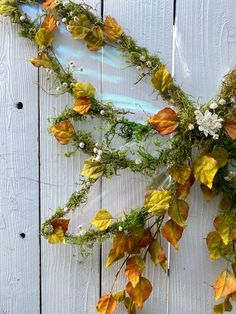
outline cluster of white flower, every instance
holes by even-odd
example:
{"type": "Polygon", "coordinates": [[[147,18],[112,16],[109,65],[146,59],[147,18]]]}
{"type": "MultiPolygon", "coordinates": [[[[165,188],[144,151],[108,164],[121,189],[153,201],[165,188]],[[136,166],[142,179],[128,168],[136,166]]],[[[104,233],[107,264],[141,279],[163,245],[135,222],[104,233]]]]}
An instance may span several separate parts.
{"type": "Polygon", "coordinates": [[[101,161],[101,157],[103,153],[104,152],[100,149],[99,148],[99,143],[96,143],[94,149],[93,147],[93,151],[95,155],[95,156],[92,160],[94,163],[95,161],[99,162],[101,161]]]}
{"type": "Polygon", "coordinates": [[[234,171],[230,171],[228,175],[229,176],[224,177],[225,181],[230,181],[236,176],[236,172],[234,171]]]}
{"type": "Polygon", "coordinates": [[[199,110],[197,110],[195,111],[196,123],[197,121],[199,131],[203,132],[206,137],[209,135],[213,137],[214,139],[218,139],[219,137],[219,135],[217,134],[222,127],[222,125],[223,119],[218,117],[218,115],[207,110],[203,113],[199,110]]]}
{"type": "Polygon", "coordinates": [[[78,225],[79,233],[80,236],[82,236],[86,234],[86,229],[83,228],[83,225],[78,225]]]}

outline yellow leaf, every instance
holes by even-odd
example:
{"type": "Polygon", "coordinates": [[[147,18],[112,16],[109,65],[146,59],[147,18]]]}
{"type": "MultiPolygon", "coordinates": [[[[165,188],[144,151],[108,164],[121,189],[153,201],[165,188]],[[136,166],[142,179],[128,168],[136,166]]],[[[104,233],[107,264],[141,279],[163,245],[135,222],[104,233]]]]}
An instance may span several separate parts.
{"type": "Polygon", "coordinates": [[[210,261],[213,261],[220,258],[221,257],[229,254],[233,254],[233,246],[232,242],[231,242],[227,245],[224,244],[218,232],[214,231],[209,233],[206,240],[207,245],[210,255],[210,261]]]}
{"type": "Polygon", "coordinates": [[[104,46],[104,37],[103,32],[100,26],[96,25],[98,26],[93,26],[90,30],[87,35],[84,39],[87,43],[87,45],[88,49],[92,51],[96,51],[100,49],[104,46]]]}
{"type": "Polygon", "coordinates": [[[110,225],[112,221],[113,218],[109,212],[105,209],[100,209],[96,214],[94,218],[92,219],[91,224],[95,225],[99,230],[103,231],[107,229],[110,225]]]}
{"type": "Polygon", "coordinates": [[[138,284],[140,277],[145,267],[145,263],[143,259],[138,255],[130,257],[128,260],[127,259],[125,273],[127,277],[133,286],[134,288],[138,284]]]}
{"type": "Polygon", "coordinates": [[[94,180],[96,180],[103,175],[103,167],[102,163],[94,161],[92,157],[86,159],[84,163],[83,169],[82,170],[81,175],[88,177],[94,180]]]}
{"type": "Polygon", "coordinates": [[[218,194],[215,188],[214,187],[211,189],[209,188],[205,185],[201,183],[201,185],[200,186],[204,196],[207,202],[211,201],[214,197],[218,194]]]}
{"type": "Polygon", "coordinates": [[[108,268],[110,266],[116,261],[124,257],[124,253],[118,254],[117,254],[116,250],[112,249],[111,249],[109,253],[108,257],[106,261],[106,268],[108,268]]]}
{"type": "Polygon", "coordinates": [[[233,308],[232,305],[229,300],[228,297],[224,300],[225,301],[221,303],[214,306],[213,310],[213,314],[224,314],[226,312],[231,312],[233,308]]]}
{"type": "Polygon", "coordinates": [[[176,130],[178,126],[178,119],[177,115],[175,111],[168,107],[166,107],[150,118],[146,121],[162,136],[170,134],[176,130]]]}
{"type": "Polygon", "coordinates": [[[202,155],[195,160],[193,167],[193,171],[195,178],[199,180],[200,182],[204,184],[209,188],[211,189],[213,184],[213,180],[218,169],[218,165],[216,160],[215,159],[211,157],[206,155],[202,155]]]}
{"type": "Polygon", "coordinates": [[[152,213],[157,216],[159,216],[165,214],[169,207],[170,199],[171,201],[171,196],[170,192],[167,191],[155,190],[146,198],[145,202],[145,206],[148,212],[152,213]]]}
{"type": "Polygon", "coordinates": [[[117,292],[118,293],[113,294],[113,298],[118,302],[120,302],[124,300],[125,298],[125,290],[121,290],[117,292]]]}
{"type": "Polygon", "coordinates": [[[216,148],[208,155],[214,158],[217,162],[219,168],[221,168],[225,166],[227,164],[229,155],[227,151],[224,148],[221,147],[217,148],[216,148]]]}
{"type": "Polygon", "coordinates": [[[61,226],[59,226],[54,229],[53,233],[48,236],[48,242],[52,244],[62,243],[65,244],[65,237],[63,229],[61,226]]]}
{"type": "Polygon", "coordinates": [[[227,296],[232,293],[236,291],[236,278],[230,271],[226,270],[223,270],[220,275],[217,279],[213,286],[215,293],[215,300],[218,300],[219,298],[227,296]]]}
{"type": "Polygon", "coordinates": [[[75,133],[74,127],[73,126],[69,120],[65,120],[55,124],[50,129],[53,134],[58,142],[63,145],[70,143],[75,133]]]}
{"type": "Polygon", "coordinates": [[[118,255],[122,254],[126,252],[127,253],[133,251],[134,241],[131,235],[120,232],[117,232],[113,240],[113,248],[115,251],[117,255],[118,255]]]}
{"type": "Polygon", "coordinates": [[[9,16],[10,16],[17,10],[16,3],[15,1],[3,0],[1,0],[0,3],[0,15],[9,16]]]}
{"type": "Polygon", "coordinates": [[[57,25],[57,21],[53,15],[47,15],[44,20],[42,24],[42,28],[44,28],[48,30],[49,32],[53,32],[56,29],[58,24],[57,25]]]}
{"type": "Polygon", "coordinates": [[[46,53],[45,53],[38,55],[38,57],[30,59],[29,61],[36,67],[41,67],[41,66],[45,68],[52,68],[53,66],[53,62],[50,58],[46,53]]]}
{"type": "Polygon", "coordinates": [[[230,217],[222,215],[218,215],[214,220],[214,226],[221,237],[225,245],[226,245],[231,241],[233,240],[233,230],[235,230],[236,228],[236,222],[235,218],[230,216],[230,217]]]}
{"type": "Polygon", "coordinates": [[[152,286],[149,280],[143,277],[140,277],[140,279],[137,285],[134,288],[131,282],[128,282],[127,286],[126,287],[127,293],[128,293],[130,297],[140,310],[144,307],[143,306],[144,302],[148,299],[152,291],[152,286]]]}
{"type": "Polygon", "coordinates": [[[110,16],[107,16],[104,23],[104,31],[105,35],[109,40],[113,42],[118,40],[124,32],[120,25],[119,25],[115,19],[110,16]]]}
{"type": "Polygon", "coordinates": [[[73,95],[75,99],[77,99],[84,96],[89,97],[94,97],[95,95],[96,90],[94,86],[90,83],[84,82],[79,82],[75,84],[73,88],[73,95]]]}
{"type": "Polygon", "coordinates": [[[78,21],[75,21],[77,22],[71,20],[69,23],[70,27],[70,32],[73,38],[76,39],[84,39],[90,30],[91,24],[86,15],[85,14],[81,14],[80,16],[79,14],[78,21]]]}
{"type": "Polygon", "coordinates": [[[46,47],[46,48],[50,46],[53,40],[53,36],[51,32],[48,29],[44,28],[40,28],[37,32],[35,36],[35,41],[37,45],[46,47]]]}
{"type": "Polygon", "coordinates": [[[184,185],[189,178],[191,173],[191,168],[185,165],[173,165],[169,170],[169,172],[174,181],[182,185],[184,185]]]}
{"type": "Polygon", "coordinates": [[[166,271],[167,262],[167,258],[165,253],[158,240],[156,239],[154,239],[151,244],[149,248],[149,252],[151,256],[153,263],[157,265],[160,264],[164,271],[166,271]]]}
{"type": "Polygon", "coordinates": [[[91,108],[92,104],[90,100],[87,96],[82,96],[78,98],[77,98],[73,108],[73,110],[77,112],[82,115],[86,114],[89,110],[91,108]]]}
{"type": "Polygon", "coordinates": [[[170,206],[168,211],[169,215],[175,223],[177,223],[179,226],[184,227],[186,226],[185,222],[188,216],[189,206],[187,202],[181,199],[174,198],[173,201],[170,206]]]}
{"type": "Polygon", "coordinates": [[[98,304],[97,305],[97,314],[111,314],[116,310],[117,306],[117,302],[114,298],[111,293],[110,294],[102,296],[99,300],[98,304]]]}
{"type": "Polygon", "coordinates": [[[183,228],[177,224],[172,220],[170,220],[166,222],[162,229],[162,234],[168,242],[169,241],[178,251],[179,247],[178,241],[181,239],[183,231],[183,228]]]}
{"type": "Polygon", "coordinates": [[[162,65],[159,69],[153,72],[152,77],[152,83],[155,89],[156,89],[163,93],[168,89],[172,87],[173,83],[173,79],[171,75],[166,68],[165,65],[162,65]]]}

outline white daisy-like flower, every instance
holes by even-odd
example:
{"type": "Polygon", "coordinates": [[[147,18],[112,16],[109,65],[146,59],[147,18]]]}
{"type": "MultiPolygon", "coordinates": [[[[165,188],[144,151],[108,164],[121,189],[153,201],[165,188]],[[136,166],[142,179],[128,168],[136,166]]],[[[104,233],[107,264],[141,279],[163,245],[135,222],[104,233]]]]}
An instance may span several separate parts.
{"type": "Polygon", "coordinates": [[[147,64],[146,62],[147,67],[151,68],[152,66],[152,62],[151,61],[147,61],[147,64]]]}
{"type": "Polygon", "coordinates": [[[62,18],[62,22],[65,23],[67,22],[67,18],[63,17],[65,18],[62,18]]]}
{"type": "Polygon", "coordinates": [[[140,56],[139,60],[140,58],[140,61],[144,62],[145,60],[145,56],[141,55],[143,56],[140,56]]]}
{"type": "Polygon", "coordinates": [[[213,110],[217,108],[218,106],[219,105],[215,102],[214,102],[212,103],[211,103],[209,107],[211,108],[209,109],[213,109],[213,110]]]}
{"type": "Polygon", "coordinates": [[[99,155],[97,155],[95,159],[95,161],[100,162],[101,160],[101,156],[99,155]]]}
{"type": "Polygon", "coordinates": [[[82,236],[86,234],[86,230],[85,229],[81,229],[79,233],[80,236],[82,236]]]}
{"type": "Polygon", "coordinates": [[[121,226],[119,226],[118,229],[119,231],[123,231],[123,227],[121,226]]]}
{"type": "Polygon", "coordinates": [[[136,69],[137,71],[141,71],[142,69],[142,67],[141,66],[137,66],[136,69]]]}
{"type": "Polygon", "coordinates": [[[101,115],[104,115],[105,113],[104,109],[103,111],[102,109],[100,112],[101,115]]]}
{"type": "Polygon", "coordinates": [[[220,105],[225,105],[226,103],[225,99],[220,99],[219,102],[220,105]]]}
{"type": "Polygon", "coordinates": [[[141,164],[142,160],[141,162],[141,159],[137,158],[135,161],[136,166],[137,165],[141,164]]]}
{"type": "Polygon", "coordinates": [[[103,153],[104,152],[100,149],[97,150],[97,155],[101,156],[103,153]]]}
{"type": "Polygon", "coordinates": [[[85,146],[85,143],[84,142],[81,142],[80,141],[79,146],[82,150],[85,146]]]}
{"type": "Polygon", "coordinates": [[[197,121],[199,131],[203,132],[206,137],[209,135],[211,136],[215,136],[219,131],[222,127],[222,123],[223,119],[219,118],[219,116],[218,115],[213,113],[208,110],[206,110],[204,114],[199,110],[197,110],[195,111],[196,123],[197,121]]]}
{"type": "Polygon", "coordinates": [[[188,124],[188,128],[191,132],[194,128],[194,125],[191,123],[188,124]]]}

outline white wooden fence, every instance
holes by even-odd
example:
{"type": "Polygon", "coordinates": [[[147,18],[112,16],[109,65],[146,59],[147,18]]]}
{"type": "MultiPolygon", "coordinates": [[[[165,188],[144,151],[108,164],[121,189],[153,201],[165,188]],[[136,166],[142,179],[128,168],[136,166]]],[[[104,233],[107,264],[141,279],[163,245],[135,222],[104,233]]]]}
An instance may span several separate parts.
{"type": "MultiPolygon", "coordinates": [[[[51,82],[46,80],[45,72],[39,73],[26,60],[36,55],[36,48],[26,40],[17,38],[17,26],[11,24],[7,18],[0,18],[0,225],[0,314],[96,314],[95,306],[99,295],[109,291],[111,281],[116,265],[107,270],[104,269],[104,262],[110,243],[104,244],[101,250],[94,250],[94,255],[85,262],[80,256],[78,248],[60,245],[52,246],[39,237],[39,228],[41,220],[50,215],[57,206],[64,203],[75,187],[85,157],[78,153],[72,158],[67,159],[62,154],[69,148],[60,146],[47,132],[48,123],[47,118],[54,116],[72,101],[69,96],[57,97],[46,94],[42,88],[49,90],[51,82]],[[16,109],[17,102],[22,102],[24,108],[16,109]]],[[[225,73],[236,63],[236,0],[138,0],[90,0],[91,5],[96,6],[98,16],[103,5],[104,15],[112,15],[119,21],[126,31],[136,38],[140,44],[146,46],[153,52],[158,51],[170,70],[174,71],[177,82],[190,94],[202,101],[208,100],[216,94],[220,81],[225,73]],[[175,16],[175,32],[173,25],[173,16],[175,16]]],[[[190,200],[191,206],[187,229],[181,242],[181,247],[178,253],[171,249],[170,260],[170,272],[169,277],[150,263],[147,268],[147,272],[154,284],[152,296],[145,306],[143,312],[147,314],[207,314],[212,312],[213,296],[211,285],[222,268],[222,262],[210,263],[204,239],[212,227],[212,218],[216,212],[215,203],[205,204],[196,183],[190,200]]],[[[88,52],[82,43],[75,43],[63,29],[58,34],[63,45],[56,41],[56,52],[64,63],[72,59],[84,67],[84,71],[80,74],[81,80],[93,81],[104,100],[111,100],[118,105],[140,111],[139,104],[147,112],[155,112],[163,106],[163,102],[156,98],[148,81],[135,86],[136,74],[135,69],[127,68],[121,54],[111,48],[105,48],[103,52],[96,53],[88,52]]],[[[89,205],[80,213],[73,213],[74,231],[78,223],[87,223],[101,206],[108,209],[115,215],[126,209],[142,204],[145,179],[124,170],[119,177],[96,184],[91,193],[89,205]]]]}

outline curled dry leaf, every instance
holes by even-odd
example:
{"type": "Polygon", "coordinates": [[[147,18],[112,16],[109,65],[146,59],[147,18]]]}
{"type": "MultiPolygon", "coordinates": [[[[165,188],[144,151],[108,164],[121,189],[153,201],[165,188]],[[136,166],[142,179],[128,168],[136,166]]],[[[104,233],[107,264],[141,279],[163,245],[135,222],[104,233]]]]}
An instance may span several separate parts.
{"type": "Polygon", "coordinates": [[[95,95],[96,90],[94,86],[90,83],[84,82],[79,82],[75,84],[73,88],[73,95],[75,99],[86,96],[87,97],[94,97],[95,95]]]}
{"type": "Polygon", "coordinates": [[[167,135],[173,132],[177,129],[178,125],[178,119],[177,115],[175,111],[168,107],[163,109],[162,110],[150,118],[147,122],[158,132],[162,135],[167,135]]]}
{"type": "Polygon", "coordinates": [[[227,270],[223,270],[217,279],[213,286],[213,288],[215,292],[215,300],[218,300],[219,298],[227,296],[236,291],[236,278],[234,274],[227,270]]]}
{"type": "Polygon", "coordinates": [[[77,98],[73,108],[73,110],[77,112],[82,115],[87,114],[90,109],[92,105],[92,103],[88,97],[86,96],[82,96],[78,98],[77,98]]]}
{"type": "Polygon", "coordinates": [[[180,185],[184,185],[187,181],[189,178],[191,174],[191,168],[186,165],[173,165],[169,170],[169,172],[174,181],[180,184],[180,185]]]}
{"type": "Polygon", "coordinates": [[[99,300],[97,306],[97,314],[111,314],[116,310],[117,306],[117,302],[112,295],[113,294],[109,294],[102,296],[99,300]]]}
{"type": "Polygon", "coordinates": [[[94,180],[96,180],[103,175],[103,167],[102,163],[94,161],[93,162],[93,157],[92,157],[85,159],[84,165],[82,170],[81,175],[88,177],[94,180]]]}
{"type": "Polygon", "coordinates": [[[114,18],[110,16],[107,16],[104,23],[104,33],[107,38],[111,41],[113,42],[118,40],[120,38],[124,31],[114,18]]]}
{"type": "Polygon", "coordinates": [[[234,116],[233,116],[228,120],[224,123],[224,128],[229,137],[233,140],[235,140],[236,138],[236,115],[234,116]]]}
{"type": "Polygon", "coordinates": [[[113,219],[112,215],[105,209],[100,209],[96,214],[94,218],[92,219],[91,224],[95,225],[99,230],[103,231],[107,229],[110,225],[113,219]]]}
{"type": "Polygon", "coordinates": [[[161,215],[165,214],[169,207],[170,202],[171,198],[171,193],[168,191],[154,190],[145,200],[145,208],[146,208],[148,212],[152,213],[157,216],[161,216],[161,215]]]}
{"type": "Polygon", "coordinates": [[[58,24],[57,25],[57,21],[53,15],[47,15],[44,20],[42,24],[42,28],[44,28],[48,30],[49,32],[53,32],[56,29],[58,24]]]}
{"type": "Polygon", "coordinates": [[[162,65],[159,69],[153,72],[152,77],[152,83],[155,89],[156,89],[163,93],[168,89],[172,87],[173,83],[173,79],[171,75],[165,66],[166,65],[162,65]]]}
{"type": "Polygon", "coordinates": [[[211,189],[213,184],[213,180],[218,170],[218,165],[217,161],[213,158],[209,156],[205,155],[202,155],[195,160],[193,167],[193,171],[195,178],[199,180],[200,182],[204,184],[209,188],[211,189]]]}
{"type": "Polygon", "coordinates": [[[44,28],[40,28],[37,32],[35,36],[35,41],[38,46],[42,46],[47,48],[48,47],[50,46],[53,40],[54,39],[52,34],[48,29],[44,28]]]}
{"type": "Polygon", "coordinates": [[[138,255],[130,257],[128,260],[127,259],[125,273],[127,277],[133,286],[134,288],[138,284],[141,274],[142,274],[145,267],[145,263],[143,259],[138,255]]]}
{"type": "Polygon", "coordinates": [[[224,314],[226,312],[231,312],[233,308],[231,303],[230,302],[228,297],[224,300],[225,301],[221,303],[214,306],[213,310],[213,314],[224,314]]]}
{"type": "Polygon", "coordinates": [[[75,130],[73,126],[69,120],[65,120],[57,123],[50,128],[51,131],[55,137],[58,142],[63,145],[70,143],[75,133],[75,130]]]}
{"type": "Polygon", "coordinates": [[[96,51],[101,49],[104,45],[104,37],[102,29],[100,26],[93,26],[90,30],[87,35],[84,39],[86,41],[88,49],[92,51],[96,51]]]}
{"type": "Polygon", "coordinates": [[[131,282],[128,282],[127,287],[126,285],[126,290],[130,297],[140,310],[144,307],[143,306],[144,302],[148,299],[152,291],[152,286],[149,280],[143,277],[140,277],[139,281],[135,287],[134,288],[131,282]]]}
{"type": "Polygon", "coordinates": [[[179,247],[178,241],[181,239],[183,231],[183,228],[177,224],[172,220],[170,220],[166,222],[162,229],[162,234],[168,242],[170,242],[178,251],[179,247]]]}

